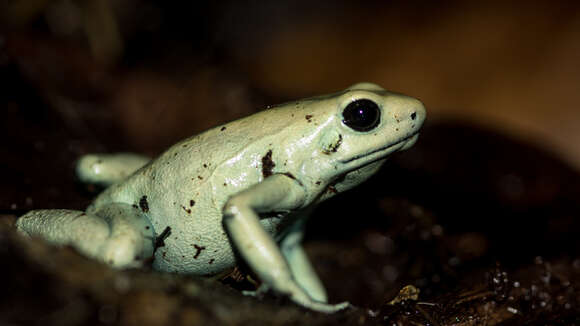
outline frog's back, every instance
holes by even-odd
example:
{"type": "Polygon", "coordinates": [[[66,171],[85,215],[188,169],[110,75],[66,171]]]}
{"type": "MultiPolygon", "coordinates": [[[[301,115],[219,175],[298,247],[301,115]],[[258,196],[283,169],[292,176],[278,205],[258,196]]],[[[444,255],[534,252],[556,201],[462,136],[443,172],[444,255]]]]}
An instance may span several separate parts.
{"type": "MultiPolygon", "coordinates": [[[[263,179],[262,160],[267,154],[268,142],[276,138],[288,126],[288,121],[264,111],[255,115],[220,126],[184,140],[174,145],[156,159],[136,172],[122,183],[111,186],[96,199],[93,207],[112,202],[124,202],[139,208],[150,220],[157,234],[161,234],[166,229],[170,230],[170,234],[164,241],[165,245],[156,251],[154,265],[157,269],[169,271],[199,274],[214,274],[234,264],[234,256],[222,224],[222,207],[230,196],[263,179]],[[244,163],[238,165],[236,160],[244,163]]],[[[272,230],[276,227],[265,220],[267,230],[272,230]]]]}
{"type": "Polygon", "coordinates": [[[108,188],[95,199],[93,207],[110,202],[121,202],[133,204],[142,198],[143,192],[152,191],[160,192],[162,188],[167,188],[165,194],[169,196],[171,192],[179,192],[175,185],[185,185],[189,180],[188,193],[193,189],[200,190],[204,187],[221,164],[246,149],[257,140],[263,139],[269,134],[275,134],[285,127],[279,119],[268,119],[269,115],[263,111],[252,116],[225,124],[211,129],[181,141],[168,149],[158,157],[147,164],[123,181],[108,188]],[[256,117],[265,116],[261,121],[256,122],[256,117]]]}

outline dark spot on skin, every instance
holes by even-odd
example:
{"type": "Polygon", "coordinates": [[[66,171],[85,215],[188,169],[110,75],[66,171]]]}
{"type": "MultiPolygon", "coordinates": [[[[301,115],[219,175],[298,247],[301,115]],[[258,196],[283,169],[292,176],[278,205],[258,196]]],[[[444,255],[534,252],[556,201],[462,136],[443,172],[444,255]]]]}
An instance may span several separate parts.
{"type": "Polygon", "coordinates": [[[226,127],[224,126],[219,130],[222,131],[226,130],[226,127]]]}
{"type": "Polygon", "coordinates": [[[149,211],[149,206],[147,200],[147,196],[143,195],[145,196],[142,196],[139,202],[139,206],[144,213],[145,211],[145,213],[149,211]]]}
{"type": "Polygon", "coordinates": [[[189,203],[191,208],[192,207],[195,205],[195,201],[192,199],[192,201],[191,199],[189,203]]]}
{"type": "Polygon", "coordinates": [[[342,174],[327,187],[326,192],[335,194],[339,192],[337,190],[335,187],[335,185],[340,183],[344,181],[346,177],[346,174],[342,174]]]}
{"type": "Polygon", "coordinates": [[[211,265],[211,263],[212,265],[215,260],[216,259],[214,259],[212,259],[207,263],[211,265]]]}
{"type": "Polygon", "coordinates": [[[96,162],[96,164],[101,164],[104,162],[100,159],[99,158],[96,162]]]}
{"type": "Polygon", "coordinates": [[[203,180],[203,177],[202,177],[198,175],[197,177],[199,180],[203,180]]]}
{"type": "Polygon", "coordinates": [[[330,185],[329,185],[327,189],[327,192],[334,193],[334,194],[338,193],[338,192],[334,186],[330,185]]]}
{"type": "Polygon", "coordinates": [[[155,250],[160,247],[166,246],[165,245],[164,240],[168,238],[170,236],[171,232],[171,227],[167,226],[162,233],[158,236],[157,237],[155,241],[155,250]]]}
{"type": "Polygon", "coordinates": [[[314,115],[306,115],[305,117],[306,119],[309,123],[313,121],[311,120],[313,116],[314,115]]]}
{"type": "Polygon", "coordinates": [[[186,208],[185,206],[181,206],[184,211],[189,214],[191,214],[191,209],[186,208]]]}
{"type": "Polygon", "coordinates": [[[193,244],[193,245],[196,250],[196,252],[193,258],[196,259],[197,259],[201,252],[202,251],[206,249],[206,247],[204,246],[199,246],[195,244],[193,244]]]}
{"type": "Polygon", "coordinates": [[[182,147],[185,147],[183,148],[187,147],[187,144],[183,144],[182,147]]]}
{"type": "Polygon", "coordinates": [[[148,226],[146,226],[145,229],[148,230],[151,228],[148,226]]]}
{"type": "Polygon", "coordinates": [[[336,142],[332,144],[329,144],[328,147],[323,149],[322,152],[324,154],[329,155],[329,154],[337,152],[337,151],[341,144],[343,140],[343,138],[341,134],[339,134],[336,142]]]}
{"type": "Polygon", "coordinates": [[[226,186],[228,185],[225,183],[223,183],[224,188],[226,186]]]}
{"type": "Polygon", "coordinates": [[[209,167],[207,165],[207,164],[204,163],[203,166],[205,168],[209,167]]]}
{"type": "Polygon", "coordinates": [[[177,156],[178,153],[176,153],[178,152],[174,153],[174,157],[177,156]]]}
{"type": "Polygon", "coordinates": [[[416,119],[416,112],[415,112],[411,114],[411,119],[414,120],[416,119]]]}
{"type": "Polygon", "coordinates": [[[272,150],[269,150],[266,154],[262,159],[262,174],[264,178],[266,178],[272,175],[274,173],[272,171],[275,166],[275,164],[272,160],[272,150]]]}
{"type": "Polygon", "coordinates": [[[321,184],[321,181],[318,181],[314,184],[319,185],[321,184]]]}

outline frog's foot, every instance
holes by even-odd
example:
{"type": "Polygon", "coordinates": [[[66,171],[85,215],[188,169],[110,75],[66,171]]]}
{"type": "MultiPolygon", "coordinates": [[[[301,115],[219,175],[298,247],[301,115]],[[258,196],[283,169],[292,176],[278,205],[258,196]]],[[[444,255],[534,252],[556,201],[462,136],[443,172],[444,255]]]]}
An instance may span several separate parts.
{"type": "Polygon", "coordinates": [[[334,313],[348,308],[353,306],[348,302],[343,302],[335,304],[331,304],[319,302],[308,302],[310,303],[303,304],[303,306],[312,310],[313,310],[324,313],[334,313]]]}
{"type": "Polygon", "coordinates": [[[325,302],[321,302],[313,299],[305,292],[302,290],[297,290],[291,286],[287,289],[291,292],[287,294],[289,295],[290,299],[299,305],[309,309],[324,313],[334,313],[341,310],[345,309],[351,306],[349,302],[343,302],[335,304],[330,304],[325,302]]]}
{"type": "Polygon", "coordinates": [[[115,154],[90,154],[82,156],[76,163],[76,173],[81,182],[92,184],[97,184],[103,186],[107,186],[121,181],[149,162],[151,158],[131,153],[119,153],[115,154]]]}
{"type": "Polygon", "coordinates": [[[93,214],[71,210],[38,210],[32,211],[19,218],[16,223],[17,230],[24,235],[40,237],[55,245],[70,245],[86,256],[102,261],[117,268],[134,267],[141,265],[144,260],[152,256],[154,249],[154,230],[147,218],[141,215],[140,211],[126,204],[111,204],[93,214]]]}
{"type": "Polygon", "coordinates": [[[263,283],[255,290],[244,290],[243,289],[242,294],[246,296],[259,297],[270,290],[270,288],[264,283],[263,283]]]}
{"type": "MultiPolygon", "coordinates": [[[[313,300],[307,295],[301,295],[299,294],[294,296],[290,295],[290,299],[297,304],[306,308],[320,312],[327,313],[333,313],[347,308],[353,306],[348,302],[343,302],[335,304],[329,304],[324,302],[313,300]]],[[[245,296],[259,297],[270,290],[271,290],[264,282],[257,290],[253,291],[241,291],[245,296]]]]}

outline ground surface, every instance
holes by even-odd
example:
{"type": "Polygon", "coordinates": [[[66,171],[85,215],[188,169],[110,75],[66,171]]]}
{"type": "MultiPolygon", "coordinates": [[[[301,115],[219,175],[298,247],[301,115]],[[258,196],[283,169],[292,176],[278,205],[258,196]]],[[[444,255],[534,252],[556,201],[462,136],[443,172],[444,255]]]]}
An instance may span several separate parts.
{"type": "Polygon", "coordinates": [[[108,2],[88,0],[84,2],[55,1],[28,8],[26,0],[0,4],[0,254],[1,261],[0,324],[87,325],[195,325],[278,324],[317,325],[580,325],[580,201],[580,173],[561,159],[575,162],[577,121],[577,42],[572,42],[579,31],[574,3],[551,6],[537,3],[525,8],[497,4],[490,8],[471,2],[435,6],[420,2],[377,4],[363,8],[344,2],[331,8],[326,2],[245,6],[226,1],[193,10],[150,1],[118,1],[118,7],[100,7],[108,2]],[[242,296],[238,290],[252,287],[243,268],[219,281],[161,274],[148,270],[116,271],[81,257],[69,248],[55,248],[38,241],[24,241],[12,231],[15,218],[33,208],[85,208],[97,190],[77,184],[73,172],[74,159],[87,152],[134,151],[154,155],[181,138],[280,101],[334,90],[361,80],[376,81],[388,88],[421,97],[429,111],[428,121],[416,147],[391,159],[379,174],[369,182],[318,207],[308,226],[306,248],[334,303],[348,299],[354,308],[330,316],[309,312],[273,294],[257,299],[242,296]]]}

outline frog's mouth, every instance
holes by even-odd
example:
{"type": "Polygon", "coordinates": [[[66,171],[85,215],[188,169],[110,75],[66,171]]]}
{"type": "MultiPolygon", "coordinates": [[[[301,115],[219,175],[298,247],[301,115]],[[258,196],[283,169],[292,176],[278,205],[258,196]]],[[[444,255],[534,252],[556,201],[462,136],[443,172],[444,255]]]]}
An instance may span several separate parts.
{"type": "MultiPolygon", "coordinates": [[[[346,164],[372,155],[376,153],[385,152],[397,146],[402,145],[395,150],[405,150],[411,147],[415,143],[418,138],[419,133],[417,132],[401,138],[394,142],[390,144],[376,149],[367,153],[361,154],[344,160],[340,160],[341,163],[346,164]]],[[[385,157],[385,155],[377,155],[377,157],[366,163],[371,163],[377,160],[379,160],[385,157]]]]}

